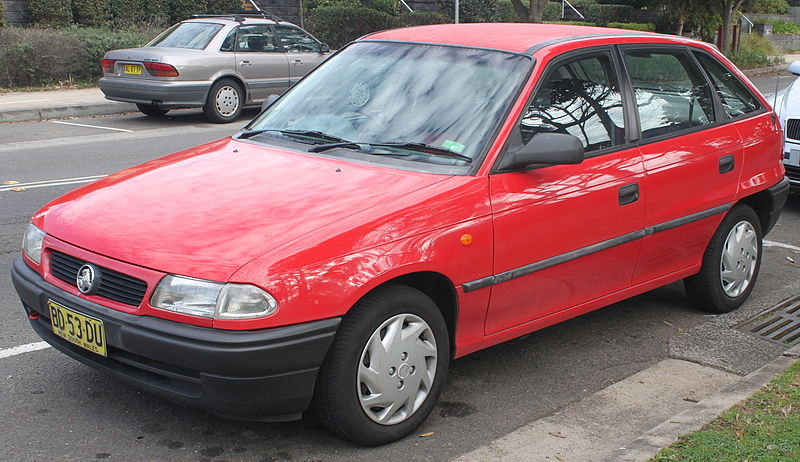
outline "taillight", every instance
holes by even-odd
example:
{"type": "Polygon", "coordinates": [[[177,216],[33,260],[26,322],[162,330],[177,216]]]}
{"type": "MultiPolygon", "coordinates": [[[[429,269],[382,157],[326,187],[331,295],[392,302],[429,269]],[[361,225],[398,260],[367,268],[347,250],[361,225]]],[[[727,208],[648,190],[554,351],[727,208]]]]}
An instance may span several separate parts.
{"type": "Polygon", "coordinates": [[[113,69],[115,61],[113,60],[106,59],[102,59],[101,62],[101,71],[104,73],[109,73],[113,72],[113,69]]]}
{"type": "Polygon", "coordinates": [[[173,66],[168,64],[155,62],[144,62],[144,66],[149,72],[152,76],[165,77],[178,77],[179,75],[177,69],[173,66]]]}

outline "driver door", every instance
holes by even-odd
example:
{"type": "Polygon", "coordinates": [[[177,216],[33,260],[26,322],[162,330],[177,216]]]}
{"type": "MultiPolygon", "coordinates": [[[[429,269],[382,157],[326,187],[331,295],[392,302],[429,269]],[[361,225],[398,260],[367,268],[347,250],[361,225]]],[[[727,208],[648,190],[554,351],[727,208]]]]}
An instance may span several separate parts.
{"type": "Polygon", "coordinates": [[[562,133],[576,136],[584,146],[586,158],[581,164],[541,166],[520,171],[495,171],[490,177],[490,191],[495,230],[495,247],[494,278],[485,329],[487,335],[566,310],[630,287],[639,252],[645,203],[641,199],[644,174],[640,153],[631,142],[631,132],[624,108],[625,96],[620,84],[618,59],[609,47],[570,55],[549,65],[514,134],[520,143],[535,143],[537,133],[562,133]]]}
{"type": "Polygon", "coordinates": [[[238,73],[246,79],[250,101],[258,102],[273,94],[282,94],[289,86],[289,67],[286,55],[280,52],[276,44],[272,26],[264,24],[257,25],[246,25],[240,26],[236,40],[236,68],[238,73]]]}

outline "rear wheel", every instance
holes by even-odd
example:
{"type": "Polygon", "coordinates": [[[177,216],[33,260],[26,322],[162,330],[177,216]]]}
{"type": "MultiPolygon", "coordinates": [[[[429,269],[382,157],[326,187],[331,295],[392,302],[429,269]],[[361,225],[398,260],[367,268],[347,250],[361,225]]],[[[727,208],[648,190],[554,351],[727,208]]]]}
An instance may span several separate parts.
{"type": "Polygon", "coordinates": [[[375,290],[358,303],[343,321],[336,338],[320,371],[314,402],[314,410],[329,430],[348,440],[365,445],[379,445],[398,440],[416,429],[431,413],[445,380],[450,352],[448,335],[444,320],[436,304],[422,292],[406,286],[394,285],[375,290]]]}
{"type": "Polygon", "coordinates": [[[162,117],[170,111],[159,107],[159,106],[151,104],[144,104],[136,103],[137,107],[139,111],[146,115],[154,118],[158,118],[162,117]]]}
{"type": "Polygon", "coordinates": [[[207,101],[203,109],[205,115],[208,120],[215,123],[227,123],[232,122],[238,118],[241,113],[244,102],[244,92],[241,86],[235,81],[231,79],[221,79],[212,86],[207,97],[207,101]]]}
{"type": "Polygon", "coordinates": [[[709,243],[703,258],[701,270],[698,274],[685,279],[684,283],[687,294],[694,304],[702,309],[714,312],[728,312],[737,308],[747,299],[755,284],[760,268],[763,238],[759,218],[752,208],[745,205],[737,205],[725,217],[709,243]]]}

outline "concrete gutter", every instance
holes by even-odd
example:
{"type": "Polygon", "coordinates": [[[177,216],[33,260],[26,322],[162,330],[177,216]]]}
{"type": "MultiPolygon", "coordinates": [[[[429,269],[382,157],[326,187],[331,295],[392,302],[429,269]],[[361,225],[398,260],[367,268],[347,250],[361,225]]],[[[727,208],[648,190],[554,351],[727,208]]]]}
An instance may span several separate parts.
{"type": "Polygon", "coordinates": [[[123,103],[106,100],[99,88],[88,88],[86,89],[45,91],[37,92],[22,92],[0,93],[0,122],[18,122],[75,117],[119,114],[137,111],[136,105],[129,103],[123,103]]]}

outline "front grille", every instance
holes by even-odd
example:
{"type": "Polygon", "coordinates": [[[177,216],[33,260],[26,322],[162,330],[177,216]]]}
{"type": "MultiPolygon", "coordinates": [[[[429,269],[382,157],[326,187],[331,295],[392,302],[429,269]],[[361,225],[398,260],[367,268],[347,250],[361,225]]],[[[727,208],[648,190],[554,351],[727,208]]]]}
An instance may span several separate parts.
{"type": "MultiPolygon", "coordinates": [[[[107,268],[95,265],[99,268],[101,275],[100,283],[96,295],[128,305],[139,306],[143,300],[147,287],[146,282],[107,268]]],[[[77,258],[57,251],[53,251],[50,260],[50,272],[59,279],[73,286],[77,286],[76,280],[79,269],[87,262],[77,258]]]]}
{"type": "Polygon", "coordinates": [[[800,119],[788,119],[787,121],[785,134],[788,139],[800,140],[800,119]]]}
{"type": "Polygon", "coordinates": [[[800,180],[800,167],[791,165],[784,164],[784,165],[786,172],[786,176],[794,180],[800,180]]]}

